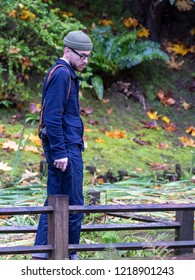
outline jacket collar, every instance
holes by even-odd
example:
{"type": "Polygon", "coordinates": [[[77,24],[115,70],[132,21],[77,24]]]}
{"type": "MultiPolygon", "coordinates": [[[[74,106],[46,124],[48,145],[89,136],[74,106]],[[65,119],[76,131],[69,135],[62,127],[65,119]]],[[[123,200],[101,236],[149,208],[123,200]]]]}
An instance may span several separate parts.
{"type": "Polygon", "coordinates": [[[56,64],[62,64],[66,66],[69,70],[72,77],[74,79],[78,78],[78,77],[71,65],[63,59],[60,59],[60,58],[56,60],[56,64]]]}

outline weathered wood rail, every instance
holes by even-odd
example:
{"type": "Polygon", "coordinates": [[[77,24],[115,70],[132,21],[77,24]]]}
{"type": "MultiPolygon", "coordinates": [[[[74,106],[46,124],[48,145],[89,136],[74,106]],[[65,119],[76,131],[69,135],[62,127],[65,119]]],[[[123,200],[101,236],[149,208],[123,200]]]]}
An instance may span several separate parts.
{"type": "MultiPolygon", "coordinates": [[[[81,251],[100,251],[112,247],[118,250],[138,250],[159,248],[174,249],[174,254],[177,255],[191,253],[195,247],[194,232],[194,219],[195,203],[183,204],[163,204],[117,205],[96,205],[74,206],[69,206],[69,201],[68,196],[60,195],[49,196],[48,202],[48,206],[40,207],[22,207],[0,208],[0,215],[22,215],[27,214],[31,215],[44,213],[48,214],[48,245],[38,246],[12,246],[0,247],[0,255],[15,254],[30,254],[34,253],[45,252],[49,254],[49,259],[66,259],[70,250],[81,251]],[[86,213],[106,213],[109,215],[123,216],[125,214],[130,214],[140,212],[167,212],[171,211],[175,212],[175,220],[159,220],[153,217],[134,215],[133,219],[141,221],[140,223],[110,224],[89,224],[82,225],[82,231],[138,230],[150,230],[159,229],[163,230],[172,229],[175,233],[175,237],[173,241],[141,242],[115,243],[111,244],[68,244],[68,236],[69,218],[67,213],[79,212],[86,213]]],[[[36,227],[28,226],[0,226],[0,234],[19,233],[35,233],[37,229],[36,227]]]]}

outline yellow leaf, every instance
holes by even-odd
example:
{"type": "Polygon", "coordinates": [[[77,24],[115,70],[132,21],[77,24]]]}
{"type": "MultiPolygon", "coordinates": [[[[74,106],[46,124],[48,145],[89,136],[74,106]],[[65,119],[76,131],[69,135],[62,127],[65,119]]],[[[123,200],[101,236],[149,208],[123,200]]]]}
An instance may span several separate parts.
{"type": "Polygon", "coordinates": [[[34,20],[36,17],[36,16],[33,12],[32,14],[29,10],[25,10],[25,9],[21,11],[20,19],[28,21],[34,20]]]}
{"type": "Polygon", "coordinates": [[[141,25],[140,24],[141,28],[138,32],[138,37],[148,37],[150,33],[149,34],[149,30],[144,27],[141,25]]]}
{"type": "Polygon", "coordinates": [[[147,111],[146,113],[148,117],[152,120],[158,120],[160,116],[161,115],[157,115],[157,111],[147,111]]]}
{"type": "Polygon", "coordinates": [[[104,140],[100,138],[96,138],[95,141],[96,142],[100,144],[103,144],[105,141],[104,140]]]}
{"type": "Polygon", "coordinates": [[[101,21],[100,19],[98,23],[105,26],[113,25],[113,21],[111,20],[101,19],[101,21]]]}
{"type": "Polygon", "coordinates": [[[12,167],[7,165],[7,163],[0,162],[0,170],[7,171],[8,171],[12,170],[12,167]]]}
{"type": "Polygon", "coordinates": [[[168,124],[170,123],[170,119],[168,117],[164,116],[163,115],[162,120],[168,124]]]}
{"type": "Polygon", "coordinates": [[[185,56],[189,51],[190,53],[190,49],[185,46],[184,44],[180,43],[178,44],[174,44],[172,50],[173,48],[173,51],[177,54],[181,54],[179,55],[185,56]]]}
{"type": "Polygon", "coordinates": [[[33,143],[37,145],[38,146],[42,146],[42,143],[41,139],[37,136],[39,135],[36,135],[30,134],[29,140],[33,143]]]}
{"type": "Polygon", "coordinates": [[[12,10],[9,14],[9,17],[16,18],[17,14],[17,11],[16,10],[12,10]]]}
{"type": "Polygon", "coordinates": [[[134,18],[128,17],[130,18],[127,18],[123,19],[123,21],[124,25],[128,28],[134,28],[138,26],[138,20],[134,18]]]}
{"type": "Polygon", "coordinates": [[[190,31],[190,35],[193,36],[195,36],[195,28],[192,28],[190,31]]]}

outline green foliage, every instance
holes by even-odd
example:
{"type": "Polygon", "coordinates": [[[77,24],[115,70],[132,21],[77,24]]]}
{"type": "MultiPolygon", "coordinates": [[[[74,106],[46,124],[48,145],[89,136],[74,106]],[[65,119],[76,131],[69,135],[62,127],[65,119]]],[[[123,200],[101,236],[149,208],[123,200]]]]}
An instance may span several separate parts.
{"type": "MultiPolygon", "coordinates": [[[[101,27],[96,26],[93,31],[92,34],[94,45],[94,54],[92,58],[91,62],[94,68],[94,71],[102,73],[101,77],[105,73],[114,77],[120,70],[124,70],[130,68],[143,62],[156,59],[160,59],[164,61],[169,61],[168,55],[160,49],[160,44],[147,40],[139,39],[136,31],[130,31],[115,35],[112,31],[111,26],[101,27]]],[[[98,80],[99,85],[101,80],[98,80]]],[[[96,84],[98,82],[95,80],[96,84]]],[[[95,88],[97,93],[96,87],[95,88]]]]}
{"type": "Polygon", "coordinates": [[[64,35],[71,30],[84,29],[86,28],[77,20],[72,17],[68,17],[65,13],[61,13],[60,9],[53,9],[50,7],[51,1],[43,2],[40,0],[24,0],[18,1],[12,0],[0,1],[1,18],[0,19],[0,72],[1,76],[0,81],[0,94],[4,94],[6,100],[10,94],[14,95],[14,100],[27,100],[32,94],[32,90],[36,91],[40,91],[40,86],[39,82],[43,79],[44,73],[51,65],[54,62],[55,58],[61,54],[63,50],[62,40],[64,35]],[[35,79],[38,83],[33,83],[35,79]]]}

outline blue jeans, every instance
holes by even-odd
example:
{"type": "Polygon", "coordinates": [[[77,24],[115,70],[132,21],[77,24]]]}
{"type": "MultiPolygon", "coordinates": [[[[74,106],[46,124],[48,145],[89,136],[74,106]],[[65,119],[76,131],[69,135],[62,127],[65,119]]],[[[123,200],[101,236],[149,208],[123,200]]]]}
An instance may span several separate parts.
{"type": "MultiPolygon", "coordinates": [[[[63,172],[59,169],[55,168],[51,155],[51,151],[46,151],[45,154],[48,165],[47,194],[63,194],[69,196],[69,205],[84,205],[83,190],[82,184],[83,182],[83,169],[82,152],[78,145],[73,145],[68,148],[68,164],[67,168],[65,172],[63,172]]],[[[83,215],[83,213],[79,213],[75,214],[69,214],[69,244],[78,244],[80,239],[81,226],[83,215]]],[[[35,241],[35,245],[47,245],[48,223],[48,214],[41,214],[38,227],[35,241]]],[[[43,258],[47,258],[47,254],[42,254],[37,253],[32,256],[43,258]]],[[[47,198],[44,205],[48,205],[47,198]]],[[[75,255],[75,252],[70,253],[75,255]]]]}

